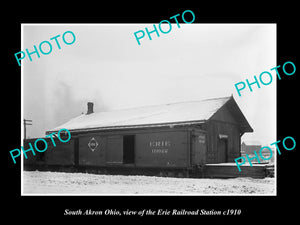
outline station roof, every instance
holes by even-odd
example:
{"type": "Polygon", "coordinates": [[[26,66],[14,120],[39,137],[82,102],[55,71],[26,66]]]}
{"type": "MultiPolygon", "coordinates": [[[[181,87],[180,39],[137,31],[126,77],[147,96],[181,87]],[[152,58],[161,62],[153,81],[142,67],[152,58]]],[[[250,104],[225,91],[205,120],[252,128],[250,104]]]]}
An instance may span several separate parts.
{"type": "Polygon", "coordinates": [[[197,101],[182,102],[159,105],[147,106],[134,108],[100,112],[88,114],[82,114],[59,126],[51,130],[46,132],[47,134],[65,128],[72,132],[82,132],[96,130],[127,129],[132,128],[139,128],[171,126],[182,125],[201,124],[208,120],[219,110],[225,105],[229,104],[230,108],[238,122],[240,123],[242,132],[252,132],[252,129],[243,115],[234,99],[231,95],[230,97],[227,97],[208,99],[197,101]]]}

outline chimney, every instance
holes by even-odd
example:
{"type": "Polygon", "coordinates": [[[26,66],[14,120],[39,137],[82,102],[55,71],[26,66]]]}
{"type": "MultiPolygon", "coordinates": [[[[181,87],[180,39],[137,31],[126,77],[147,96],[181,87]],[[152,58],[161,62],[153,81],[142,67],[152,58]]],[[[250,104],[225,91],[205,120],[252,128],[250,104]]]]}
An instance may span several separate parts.
{"type": "Polygon", "coordinates": [[[93,102],[88,102],[87,105],[87,115],[93,113],[93,104],[94,106],[93,102]]]}

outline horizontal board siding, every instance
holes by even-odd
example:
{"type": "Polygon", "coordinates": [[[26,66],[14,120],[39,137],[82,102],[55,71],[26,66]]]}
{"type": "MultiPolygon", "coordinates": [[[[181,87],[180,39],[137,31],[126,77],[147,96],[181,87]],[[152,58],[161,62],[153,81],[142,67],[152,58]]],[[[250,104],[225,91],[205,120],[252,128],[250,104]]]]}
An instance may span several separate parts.
{"type": "Polygon", "coordinates": [[[70,140],[69,142],[65,143],[61,143],[57,142],[56,145],[56,147],[53,147],[50,151],[50,149],[47,150],[46,155],[46,161],[48,165],[64,165],[62,166],[69,165],[74,165],[74,140],[70,140]]]}
{"type": "Polygon", "coordinates": [[[105,156],[106,142],[106,138],[103,137],[99,135],[89,135],[91,136],[87,136],[79,137],[79,165],[98,166],[106,165],[105,164],[105,156]],[[89,146],[89,142],[93,140],[92,139],[96,141],[98,145],[97,146],[93,151],[89,146]]]}
{"type": "Polygon", "coordinates": [[[188,146],[189,146],[187,135],[187,131],[179,131],[177,132],[157,132],[140,134],[136,134],[135,138],[136,142],[135,144],[136,148],[136,166],[142,167],[146,166],[161,167],[184,167],[188,166],[189,162],[188,146]],[[155,146],[156,144],[152,145],[151,143],[155,143],[156,142],[163,142],[168,143],[167,146],[155,146]]]}
{"type": "Polygon", "coordinates": [[[216,121],[212,120],[208,122],[207,135],[208,140],[207,153],[207,163],[223,163],[220,158],[220,156],[218,150],[219,135],[221,134],[226,135],[228,136],[227,147],[228,152],[227,153],[227,158],[228,162],[234,162],[234,159],[240,156],[240,139],[239,130],[237,126],[233,124],[220,121],[216,121]]]}

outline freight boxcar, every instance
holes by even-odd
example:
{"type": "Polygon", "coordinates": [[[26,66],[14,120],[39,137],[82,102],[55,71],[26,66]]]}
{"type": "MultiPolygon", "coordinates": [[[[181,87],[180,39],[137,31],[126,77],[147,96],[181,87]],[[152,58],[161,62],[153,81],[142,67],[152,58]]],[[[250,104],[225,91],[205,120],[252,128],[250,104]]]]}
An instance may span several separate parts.
{"type": "MultiPolygon", "coordinates": [[[[199,101],[185,102],[162,105],[95,113],[93,111],[93,103],[89,102],[87,113],[79,116],[60,126],[46,132],[46,134],[56,132],[62,128],[68,129],[72,136],[68,143],[61,143],[53,149],[49,149],[38,156],[31,156],[25,163],[25,168],[53,169],[58,170],[69,168],[74,171],[95,171],[101,173],[166,175],[171,176],[201,176],[202,168],[209,163],[215,163],[234,162],[235,158],[240,157],[240,139],[244,133],[253,131],[232,96],[230,97],[218,98],[199,101]]],[[[34,140],[26,140],[25,145],[29,142],[34,140]]]]}

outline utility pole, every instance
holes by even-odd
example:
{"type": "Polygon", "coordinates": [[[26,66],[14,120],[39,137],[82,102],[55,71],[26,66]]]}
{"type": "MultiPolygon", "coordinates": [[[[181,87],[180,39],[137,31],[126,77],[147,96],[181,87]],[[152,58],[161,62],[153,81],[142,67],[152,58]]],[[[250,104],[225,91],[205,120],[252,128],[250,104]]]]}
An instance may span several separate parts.
{"type": "Polygon", "coordinates": [[[32,120],[28,120],[24,119],[24,141],[26,138],[26,125],[32,125],[32,120]]]}

